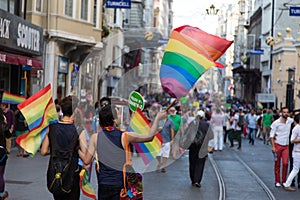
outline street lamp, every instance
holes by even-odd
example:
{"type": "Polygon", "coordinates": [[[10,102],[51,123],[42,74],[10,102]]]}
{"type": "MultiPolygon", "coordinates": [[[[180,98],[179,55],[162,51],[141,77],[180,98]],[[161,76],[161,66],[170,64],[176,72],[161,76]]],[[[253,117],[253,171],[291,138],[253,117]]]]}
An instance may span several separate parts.
{"type": "Polygon", "coordinates": [[[216,9],[214,5],[215,4],[211,4],[211,5],[208,10],[208,7],[206,10],[207,15],[217,15],[219,11],[219,9],[216,9]]]}

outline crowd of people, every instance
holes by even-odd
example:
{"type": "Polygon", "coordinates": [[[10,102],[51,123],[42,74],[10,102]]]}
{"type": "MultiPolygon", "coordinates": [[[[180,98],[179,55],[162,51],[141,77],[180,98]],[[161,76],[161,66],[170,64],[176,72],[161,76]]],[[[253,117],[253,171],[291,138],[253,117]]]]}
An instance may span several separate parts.
{"type": "MultiPolygon", "coordinates": [[[[242,138],[249,139],[249,144],[254,146],[256,140],[262,140],[265,145],[271,145],[271,150],[274,155],[274,175],[275,179],[274,183],[275,187],[282,187],[288,191],[295,191],[296,187],[300,188],[300,174],[299,169],[300,165],[299,161],[300,155],[300,131],[299,127],[300,114],[300,110],[296,110],[289,112],[288,108],[284,107],[280,110],[273,110],[268,108],[262,109],[246,109],[240,106],[238,110],[230,109],[223,110],[216,106],[205,118],[212,128],[214,136],[211,145],[215,152],[222,151],[228,140],[229,140],[228,148],[230,149],[234,147],[235,143],[238,144],[237,149],[242,149],[242,138]],[[288,166],[290,166],[290,174],[288,174],[288,166]]],[[[192,121],[188,119],[197,114],[186,113],[187,122],[192,121]]],[[[203,113],[208,111],[205,109],[201,109],[203,113]]]]}
{"type": "MultiPolygon", "coordinates": [[[[121,115],[119,110],[108,97],[103,97],[93,105],[91,102],[80,103],[76,97],[66,96],[61,102],[55,101],[59,123],[50,126],[50,130],[43,142],[40,150],[42,155],[50,155],[48,171],[55,159],[65,147],[72,143],[72,155],[73,160],[72,165],[76,166],[72,188],[72,192],[62,195],[53,195],[54,199],[79,199],[80,194],[79,183],[79,173],[82,168],[89,170],[93,162],[97,163],[99,168],[96,172],[98,180],[98,199],[119,199],[119,195],[123,185],[123,179],[122,168],[125,161],[125,147],[132,142],[143,142],[152,141],[157,131],[161,134],[163,141],[162,147],[156,158],[158,163],[156,169],[165,174],[168,159],[178,159],[185,149],[180,146],[181,141],[193,130],[193,138],[188,146],[189,152],[189,171],[191,184],[196,187],[200,187],[207,154],[221,152],[227,147],[231,150],[237,143],[237,149],[242,149],[242,138],[249,139],[249,145],[255,146],[258,140],[262,140],[265,145],[269,145],[275,157],[274,162],[274,168],[275,186],[284,188],[289,191],[296,191],[295,186],[300,187],[300,175],[299,171],[300,159],[300,109],[290,112],[286,107],[280,110],[264,109],[248,109],[241,107],[234,109],[226,109],[222,106],[200,107],[192,106],[182,103],[166,108],[167,104],[158,108],[157,103],[146,103],[143,113],[152,125],[149,133],[145,135],[127,131],[120,128],[121,115]],[[290,166],[290,174],[288,174],[288,166],[290,166]],[[209,147],[214,150],[209,153],[209,147]],[[71,142],[76,138],[76,143],[71,142]],[[297,180],[293,179],[298,175],[297,180]]],[[[1,104],[0,122],[5,125],[0,131],[0,157],[2,146],[8,155],[10,151],[11,138],[6,136],[7,132],[18,136],[28,132],[26,121],[19,110],[11,111],[6,104],[1,104]]],[[[4,199],[9,195],[5,189],[4,175],[6,161],[0,163],[0,199],[4,199]]],[[[18,145],[18,152],[17,156],[28,157],[28,153],[18,145]]]]}

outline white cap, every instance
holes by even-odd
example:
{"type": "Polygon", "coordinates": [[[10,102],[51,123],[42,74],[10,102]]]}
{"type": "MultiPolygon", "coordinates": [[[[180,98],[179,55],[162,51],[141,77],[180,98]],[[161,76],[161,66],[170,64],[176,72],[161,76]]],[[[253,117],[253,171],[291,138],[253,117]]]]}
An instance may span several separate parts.
{"type": "Polygon", "coordinates": [[[205,117],[205,115],[204,111],[200,110],[197,112],[197,116],[198,115],[201,117],[205,117]]]}

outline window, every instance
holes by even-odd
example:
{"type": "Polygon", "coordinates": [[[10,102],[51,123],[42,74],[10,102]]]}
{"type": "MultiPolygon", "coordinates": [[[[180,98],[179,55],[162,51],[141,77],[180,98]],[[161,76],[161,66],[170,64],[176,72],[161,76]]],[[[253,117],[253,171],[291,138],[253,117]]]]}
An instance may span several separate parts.
{"type": "Polygon", "coordinates": [[[0,0],[0,9],[2,9],[11,13],[14,14],[14,0],[0,0]]]}
{"type": "Polygon", "coordinates": [[[36,3],[35,6],[37,12],[42,12],[42,0],[36,0],[35,3],[36,3]]]}
{"type": "Polygon", "coordinates": [[[73,15],[73,0],[65,0],[65,15],[72,17],[73,15]]]}
{"type": "Polygon", "coordinates": [[[81,0],[81,19],[86,20],[88,20],[88,12],[89,0],[81,0]]]}
{"type": "Polygon", "coordinates": [[[8,11],[8,9],[7,0],[0,0],[0,8],[6,11],[8,11]]]}

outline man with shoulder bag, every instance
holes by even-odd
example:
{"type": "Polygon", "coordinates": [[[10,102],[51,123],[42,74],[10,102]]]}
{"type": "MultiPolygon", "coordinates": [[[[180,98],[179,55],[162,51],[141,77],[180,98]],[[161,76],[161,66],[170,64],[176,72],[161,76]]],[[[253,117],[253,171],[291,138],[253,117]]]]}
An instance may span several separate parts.
{"type": "Polygon", "coordinates": [[[197,116],[195,120],[197,126],[196,133],[192,142],[190,146],[189,147],[189,172],[190,178],[192,185],[197,187],[200,188],[201,186],[201,180],[202,180],[205,163],[208,151],[208,144],[209,140],[213,139],[213,133],[208,122],[206,121],[205,120],[205,113],[201,110],[197,112],[197,116]]]}

